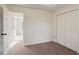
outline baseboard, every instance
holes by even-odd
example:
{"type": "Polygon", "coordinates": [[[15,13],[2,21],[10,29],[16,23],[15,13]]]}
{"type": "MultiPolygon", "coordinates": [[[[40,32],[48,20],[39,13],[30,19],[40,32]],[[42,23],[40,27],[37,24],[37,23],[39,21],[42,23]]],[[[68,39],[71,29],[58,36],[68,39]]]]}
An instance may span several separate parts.
{"type": "Polygon", "coordinates": [[[29,44],[24,44],[24,46],[31,45],[39,44],[49,42],[53,41],[51,40],[47,41],[38,42],[29,44]]]}

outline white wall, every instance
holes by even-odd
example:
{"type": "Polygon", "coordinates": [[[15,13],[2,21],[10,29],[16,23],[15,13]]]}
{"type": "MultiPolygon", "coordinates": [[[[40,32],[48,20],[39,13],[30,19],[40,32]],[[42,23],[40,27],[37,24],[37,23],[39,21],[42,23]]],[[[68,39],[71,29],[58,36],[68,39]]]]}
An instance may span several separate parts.
{"type": "Polygon", "coordinates": [[[23,27],[24,31],[24,41],[25,45],[33,44],[45,42],[52,41],[53,39],[53,25],[52,27],[53,23],[53,16],[52,12],[41,10],[27,8],[12,6],[8,6],[8,9],[12,11],[19,12],[23,12],[24,14],[24,24],[23,22],[24,28],[23,27]]]}

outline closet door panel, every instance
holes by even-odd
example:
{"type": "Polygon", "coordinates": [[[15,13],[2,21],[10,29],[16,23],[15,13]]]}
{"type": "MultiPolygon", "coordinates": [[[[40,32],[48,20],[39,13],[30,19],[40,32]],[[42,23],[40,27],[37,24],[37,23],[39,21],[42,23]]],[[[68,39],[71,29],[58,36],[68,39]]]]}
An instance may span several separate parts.
{"type": "Polygon", "coordinates": [[[69,12],[65,14],[65,46],[66,46],[74,50],[78,49],[77,48],[77,40],[78,42],[77,37],[77,10],[76,10],[69,12]]]}
{"type": "Polygon", "coordinates": [[[64,15],[58,15],[57,18],[57,42],[63,45],[64,45],[64,15]]]}
{"type": "Polygon", "coordinates": [[[78,30],[77,35],[78,33],[77,38],[78,36],[77,45],[77,51],[79,54],[79,9],[78,11],[78,23],[77,24],[78,30]]]}

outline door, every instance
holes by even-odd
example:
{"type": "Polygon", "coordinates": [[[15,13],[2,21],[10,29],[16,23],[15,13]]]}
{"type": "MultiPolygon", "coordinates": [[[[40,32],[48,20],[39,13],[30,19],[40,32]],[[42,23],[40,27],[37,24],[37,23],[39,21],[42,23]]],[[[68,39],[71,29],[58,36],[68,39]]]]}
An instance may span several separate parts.
{"type": "Polygon", "coordinates": [[[0,6],[0,55],[2,55],[4,50],[4,44],[3,35],[1,35],[3,32],[3,10],[0,6]]]}
{"type": "Polygon", "coordinates": [[[78,13],[77,15],[78,11],[77,13],[78,10],[76,9],[68,12],[66,12],[62,14],[57,16],[57,42],[63,45],[65,45],[65,46],[70,48],[76,51],[77,51],[78,47],[78,33],[77,35],[78,29],[78,13]]]}
{"type": "Polygon", "coordinates": [[[4,46],[4,54],[8,54],[7,53],[9,49],[9,43],[11,42],[9,42],[11,38],[11,33],[12,35],[11,30],[11,20],[10,13],[6,7],[4,5],[3,10],[3,34],[4,46]]]}
{"type": "Polygon", "coordinates": [[[77,43],[78,39],[77,34],[78,36],[77,32],[78,28],[77,27],[78,22],[77,24],[78,18],[77,12],[78,13],[77,11],[79,10],[74,10],[72,11],[71,11],[65,14],[65,46],[66,46],[76,51],[78,46],[77,45],[78,41],[77,43]]]}
{"type": "Polygon", "coordinates": [[[64,15],[57,15],[57,42],[63,45],[64,45],[64,39],[65,41],[64,36],[64,15]]]}

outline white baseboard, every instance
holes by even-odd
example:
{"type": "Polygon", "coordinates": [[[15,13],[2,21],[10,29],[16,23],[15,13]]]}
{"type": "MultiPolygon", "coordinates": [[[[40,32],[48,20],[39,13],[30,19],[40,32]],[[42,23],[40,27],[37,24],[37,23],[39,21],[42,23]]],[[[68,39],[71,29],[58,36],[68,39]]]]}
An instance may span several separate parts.
{"type": "Polygon", "coordinates": [[[38,42],[26,44],[24,42],[24,46],[29,45],[38,44],[48,42],[53,41],[51,40],[47,41],[38,42]]]}

